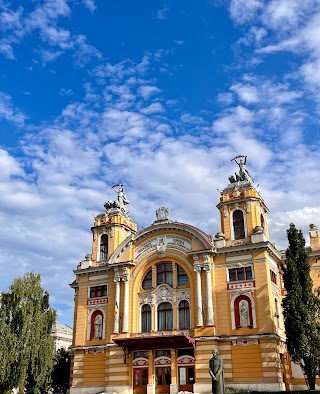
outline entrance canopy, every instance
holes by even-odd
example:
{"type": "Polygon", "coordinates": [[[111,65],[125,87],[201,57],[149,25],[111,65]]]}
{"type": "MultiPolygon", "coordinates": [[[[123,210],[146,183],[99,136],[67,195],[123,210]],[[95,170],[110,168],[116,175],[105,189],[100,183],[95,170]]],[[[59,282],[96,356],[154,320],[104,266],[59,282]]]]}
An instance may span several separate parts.
{"type": "Polygon", "coordinates": [[[126,348],[130,351],[133,350],[149,350],[154,349],[177,348],[184,348],[194,346],[194,339],[186,335],[161,335],[159,336],[138,337],[132,338],[113,338],[113,340],[119,347],[126,348]]]}

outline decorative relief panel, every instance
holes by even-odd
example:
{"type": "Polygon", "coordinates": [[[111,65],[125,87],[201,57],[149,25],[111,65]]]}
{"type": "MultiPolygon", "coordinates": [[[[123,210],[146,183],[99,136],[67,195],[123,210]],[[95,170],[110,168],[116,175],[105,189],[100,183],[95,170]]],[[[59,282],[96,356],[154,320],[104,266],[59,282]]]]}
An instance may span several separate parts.
{"type": "Polygon", "coordinates": [[[176,303],[182,300],[190,301],[190,289],[173,289],[169,286],[164,284],[159,286],[150,294],[146,295],[145,293],[139,294],[139,302],[141,305],[146,304],[153,305],[158,304],[163,302],[167,302],[176,303]]]}
{"type": "Polygon", "coordinates": [[[166,249],[170,248],[179,250],[185,253],[191,252],[192,248],[191,241],[187,238],[180,236],[173,235],[167,234],[168,235],[155,237],[148,240],[144,242],[135,249],[134,254],[134,259],[136,262],[148,254],[152,252],[158,252],[162,257],[165,253],[166,249]]]}

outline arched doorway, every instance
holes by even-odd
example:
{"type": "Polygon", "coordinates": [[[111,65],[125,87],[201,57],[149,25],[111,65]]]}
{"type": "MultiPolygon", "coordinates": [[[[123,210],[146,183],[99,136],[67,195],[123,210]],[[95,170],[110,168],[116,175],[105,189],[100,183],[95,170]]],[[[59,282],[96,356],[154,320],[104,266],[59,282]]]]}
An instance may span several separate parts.
{"type": "Polygon", "coordinates": [[[133,367],[133,390],[134,394],[146,394],[147,392],[148,378],[148,352],[142,351],[138,352],[134,352],[133,367]]]}

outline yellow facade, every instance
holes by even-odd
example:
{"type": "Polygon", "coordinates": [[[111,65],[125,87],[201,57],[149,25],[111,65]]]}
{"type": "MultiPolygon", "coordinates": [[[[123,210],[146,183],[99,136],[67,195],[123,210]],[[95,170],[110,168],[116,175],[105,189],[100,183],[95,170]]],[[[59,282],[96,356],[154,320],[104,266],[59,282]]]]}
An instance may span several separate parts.
{"type": "MultiPolygon", "coordinates": [[[[143,394],[190,392],[211,393],[211,379],[207,368],[214,349],[218,349],[224,364],[224,376],[227,387],[245,390],[276,391],[288,389],[291,383],[301,383],[292,373],[286,349],[281,304],[284,293],[279,267],[282,256],[270,242],[267,219],[268,211],[262,198],[249,181],[229,184],[221,194],[218,208],[221,220],[221,231],[214,238],[189,225],[170,220],[166,209],[162,207],[157,212],[157,218],[150,227],[139,231],[119,197],[118,201],[106,206],[106,210],[96,217],[92,229],[92,252],[75,270],[76,279],[72,285],[75,291],[75,304],[72,377],[71,394],[107,392],[143,394]]],[[[315,253],[314,258],[312,273],[316,286],[320,286],[319,268],[315,253]]],[[[320,246],[318,230],[313,228],[313,246],[320,246]]]]}

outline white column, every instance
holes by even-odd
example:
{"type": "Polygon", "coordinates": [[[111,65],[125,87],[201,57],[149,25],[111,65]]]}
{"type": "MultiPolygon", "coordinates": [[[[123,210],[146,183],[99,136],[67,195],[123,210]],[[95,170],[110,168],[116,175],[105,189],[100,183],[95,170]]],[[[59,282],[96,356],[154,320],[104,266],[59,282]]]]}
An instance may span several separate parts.
{"type": "Polygon", "coordinates": [[[213,312],[212,291],[212,283],[211,268],[211,264],[209,259],[209,255],[204,255],[204,269],[206,272],[206,289],[207,309],[207,320],[206,325],[208,326],[212,326],[214,325],[213,312]]]}
{"type": "Polygon", "coordinates": [[[123,271],[124,291],[124,296],[123,315],[123,319],[122,332],[129,332],[129,304],[130,300],[129,293],[129,280],[128,269],[124,267],[123,271]]]}
{"type": "Polygon", "coordinates": [[[202,328],[203,324],[203,320],[202,299],[201,278],[201,267],[199,263],[199,259],[198,256],[193,256],[194,262],[194,270],[196,274],[196,290],[197,310],[197,326],[202,328]]]}
{"type": "Polygon", "coordinates": [[[114,328],[113,332],[115,333],[119,333],[119,324],[120,304],[120,278],[118,268],[117,270],[115,269],[114,281],[116,285],[115,298],[114,320],[114,328]]]}

